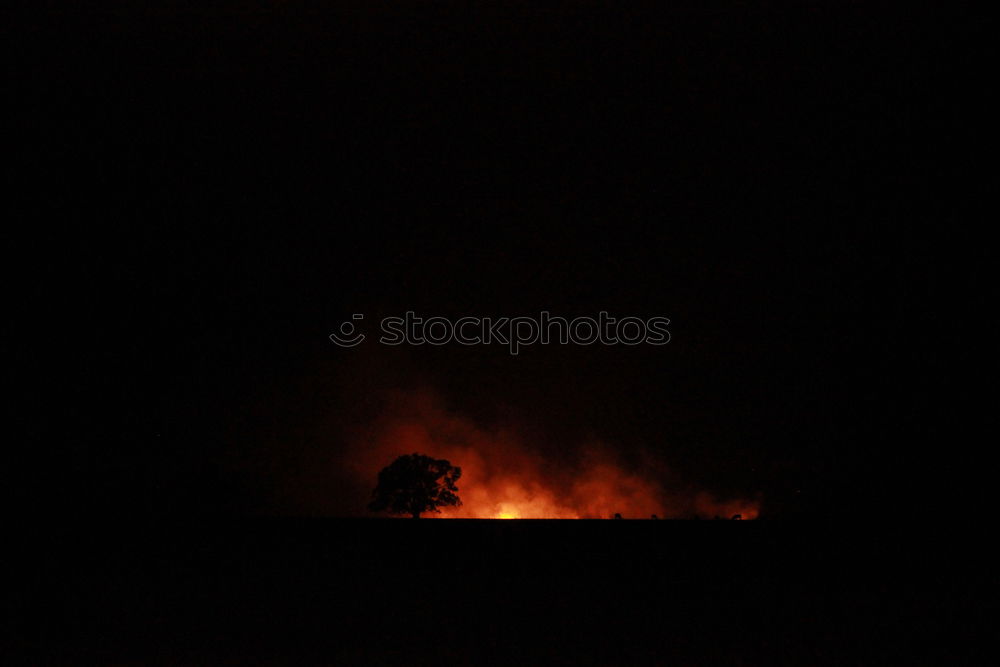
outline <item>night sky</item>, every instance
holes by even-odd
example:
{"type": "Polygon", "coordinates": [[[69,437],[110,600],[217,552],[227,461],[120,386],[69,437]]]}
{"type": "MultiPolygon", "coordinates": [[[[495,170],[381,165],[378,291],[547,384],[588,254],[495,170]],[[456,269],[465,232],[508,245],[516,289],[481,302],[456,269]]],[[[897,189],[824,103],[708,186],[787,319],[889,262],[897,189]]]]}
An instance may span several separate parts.
{"type": "Polygon", "coordinates": [[[360,443],[405,401],[428,396],[434,410],[486,435],[510,431],[556,475],[575,466],[582,442],[598,442],[621,466],[674,492],[759,502],[761,517],[866,517],[915,511],[906,466],[921,458],[946,410],[932,398],[944,360],[934,342],[948,321],[942,244],[972,238],[954,224],[969,205],[951,189],[965,167],[955,153],[968,138],[963,72],[967,43],[952,24],[863,6],[671,3],[654,14],[597,3],[333,3],[321,9],[235,1],[212,11],[184,3],[11,14],[3,35],[15,48],[15,191],[42,184],[21,209],[33,266],[19,281],[28,316],[27,450],[41,461],[25,467],[36,495],[65,513],[97,516],[358,515],[375,481],[350,471],[360,443]],[[560,316],[668,317],[672,338],[668,346],[528,346],[515,358],[502,346],[388,347],[369,340],[354,350],[337,348],[326,337],[357,312],[370,328],[383,316],[533,316],[544,310],[560,316]]]}

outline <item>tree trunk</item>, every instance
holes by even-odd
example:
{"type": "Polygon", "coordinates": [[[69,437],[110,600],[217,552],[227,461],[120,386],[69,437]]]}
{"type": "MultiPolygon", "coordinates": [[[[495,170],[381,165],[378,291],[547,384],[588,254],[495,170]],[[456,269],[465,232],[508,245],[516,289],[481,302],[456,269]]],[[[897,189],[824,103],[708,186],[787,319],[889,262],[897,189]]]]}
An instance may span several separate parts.
{"type": "Polygon", "coordinates": [[[419,511],[416,511],[412,512],[412,518],[415,519],[419,519],[420,517],[420,513],[419,511]]]}

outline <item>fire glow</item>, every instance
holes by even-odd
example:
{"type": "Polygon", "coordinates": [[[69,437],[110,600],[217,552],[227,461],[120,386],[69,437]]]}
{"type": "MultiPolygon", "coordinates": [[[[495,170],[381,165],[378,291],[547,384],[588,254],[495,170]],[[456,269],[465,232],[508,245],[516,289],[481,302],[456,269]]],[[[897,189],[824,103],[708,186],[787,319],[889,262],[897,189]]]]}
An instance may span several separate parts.
{"type": "Polygon", "coordinates": [[[464,417],[446,411],[434,396],[426,392],[394,399],[386,415],[361,439],[351,459],[356,476],[373,484],[379,470],[399,455],[417,452],[448,460],[463,470],[458,486],[462,505],[423,515],[428,518],[558,519],[611,518],[619,513],[623,518],[730,517],[739,513],[745,520],[758,517],[758,503],[744,500],[721,501],[708,492],[666,492],[652,475],[627,470],[605,446],[595,442],[581,444],[571,462],[551,460],[530,449],[513,429],[488,430],[464,417]]]}

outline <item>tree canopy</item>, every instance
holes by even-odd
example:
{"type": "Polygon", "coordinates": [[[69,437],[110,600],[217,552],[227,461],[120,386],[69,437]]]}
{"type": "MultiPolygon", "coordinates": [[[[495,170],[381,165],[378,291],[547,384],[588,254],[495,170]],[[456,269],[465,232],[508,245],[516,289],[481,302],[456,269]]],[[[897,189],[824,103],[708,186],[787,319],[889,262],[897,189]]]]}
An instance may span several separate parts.
{"type": "Polygon", "coordinates": [[[392,514],[406,514],[418,519],[421,513],[431,511],[440,512],[440,507],[461,505],[456,484],[462,473],[460,467],[454,466],[447,460],[434,458],[421,454],[402,455],[380,471],[369,509],[373,511],[386,511],[392,514]]]}

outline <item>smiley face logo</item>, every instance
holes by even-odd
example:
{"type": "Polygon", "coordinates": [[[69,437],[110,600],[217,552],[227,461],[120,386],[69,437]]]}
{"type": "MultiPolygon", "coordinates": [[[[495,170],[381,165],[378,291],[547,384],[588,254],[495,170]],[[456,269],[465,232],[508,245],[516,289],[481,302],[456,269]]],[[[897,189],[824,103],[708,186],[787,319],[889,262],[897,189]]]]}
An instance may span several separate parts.
{"type": "MultiPolygon", "coordinates": [[[[355,330],[355,324],[351,321],[344,321],[339,328],[339,333],[336,332],[329,335],[331,341],[341,347],[353,347],[361,343],[365,339],[365,335],[355,330]]],[[[353,314],[352,320],[363,320],[363,314],[353,314]]]]}

